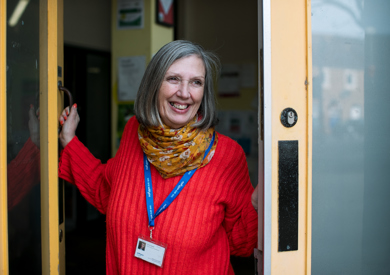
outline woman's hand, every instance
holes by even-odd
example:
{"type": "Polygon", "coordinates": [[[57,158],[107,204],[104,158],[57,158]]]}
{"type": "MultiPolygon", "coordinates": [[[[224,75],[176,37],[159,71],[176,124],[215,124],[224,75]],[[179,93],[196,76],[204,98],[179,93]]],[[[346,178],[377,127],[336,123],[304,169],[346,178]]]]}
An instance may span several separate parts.
{"type": "Polygon", "coordinates": [[[252,204],[256,211],[258,211],[258,186],[260,185],[257,185],[253,193],[252,192],[251,200],[252,204]]]}
{"type": "Polygon", "coordinates": [[[30,105],[29,116],[28,126],[31,140],[32,140],[35,145],[39,148],[40,146],[39,119],[39,107],[37,111],[35,111],[34,107],[31,103],[30,105]]]}
{"type": "Polygon", "coordinates": [[[68,106],[63,111],[59,118],[59,122],[62,127],[61,131],[59,136],[60,142],[63,148],[74,138],[76,134],[75,134],[80,118],[77,111],[77,104],[74,104],[71,109],[70,111],[68,106]]]}

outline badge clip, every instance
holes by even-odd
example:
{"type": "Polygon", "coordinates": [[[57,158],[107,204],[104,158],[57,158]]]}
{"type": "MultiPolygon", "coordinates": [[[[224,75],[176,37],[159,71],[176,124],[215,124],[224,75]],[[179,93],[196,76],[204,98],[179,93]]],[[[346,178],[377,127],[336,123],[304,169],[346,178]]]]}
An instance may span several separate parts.
{"type": "Polygon", "coordinates": [[[150,231],[150,238],[152,241],[152,233],[154,229],[154,226],[148,226],[148,228],[150,231]]]}

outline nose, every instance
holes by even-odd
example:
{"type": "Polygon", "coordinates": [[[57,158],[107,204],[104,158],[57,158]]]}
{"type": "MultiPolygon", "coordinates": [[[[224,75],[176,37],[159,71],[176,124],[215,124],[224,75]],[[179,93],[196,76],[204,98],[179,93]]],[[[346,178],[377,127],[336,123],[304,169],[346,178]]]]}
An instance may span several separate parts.
{"type": "Polygon", "coordinates": [[[178,89],[179,87],[177,94],[179,96],[185,99],[191,98],[190,97],[190,92],[189,85],[188,81],[181,81],[179,86],[178,89]]]}

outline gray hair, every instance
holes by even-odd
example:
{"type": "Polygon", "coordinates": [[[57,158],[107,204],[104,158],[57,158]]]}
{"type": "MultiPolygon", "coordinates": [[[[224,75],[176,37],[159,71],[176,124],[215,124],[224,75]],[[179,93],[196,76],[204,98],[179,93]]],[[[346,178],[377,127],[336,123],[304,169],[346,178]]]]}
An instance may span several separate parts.
{"type": "Polygon", "coordinates": [[[205,67],[205,75],[204,92],[201,104],[198,111],[201,119],[192,126],[202,129],[207,129],[216,125],[218,122],[214,89],[220,69],[220,62],[217,56],[211,52],[205,51],[203,47],[190,41],[180,40],[176,40],[165,45],[155,54],[148,66],[142,79],[135,101],[134,112],[139,123],[148,126],[155,126],[162,125],[161,118],[158,109],[158,94],[167,70],[176,60],[193,55],[195,55],[202,59],[205,67]]]}

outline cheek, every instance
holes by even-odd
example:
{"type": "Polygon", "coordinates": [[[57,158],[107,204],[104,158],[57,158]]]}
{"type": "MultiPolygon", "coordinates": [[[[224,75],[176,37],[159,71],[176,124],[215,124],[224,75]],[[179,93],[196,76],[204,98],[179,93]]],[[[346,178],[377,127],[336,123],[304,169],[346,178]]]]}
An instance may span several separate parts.
{"type": "Polygon", "coordinates": [[[160,101],[165,101],[172,97],[175,93],[175,87],[171,85],[164,83],[163,83],[160,88],[159,92],[158,93],[158,97],[160,101]]]}
{"type": "Polygon", "coordinates": [[[195,101],[197,105],[199,105],[203,102],[202,101],[204,94],[204,92],[202,91],[197,94],[196,95],[194,98],[194,102],[195,101]]]}
{"type": "Polygon", "coordinates": [[[167,99],[167,91],[163,84],[158,93],[158,102],[157,102],[159,110],[160,112],[164,107],[164,103],[167,99]]]}

